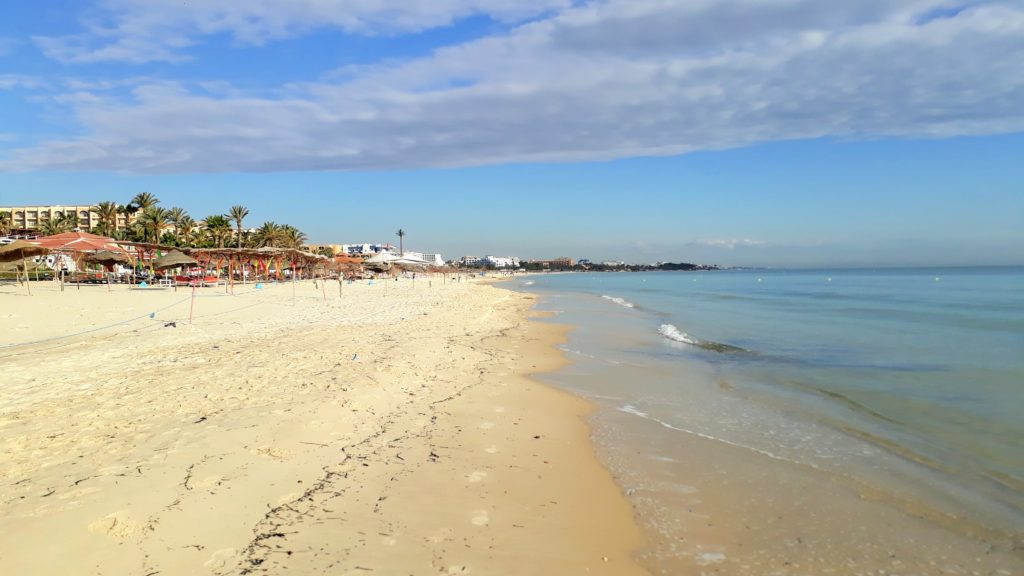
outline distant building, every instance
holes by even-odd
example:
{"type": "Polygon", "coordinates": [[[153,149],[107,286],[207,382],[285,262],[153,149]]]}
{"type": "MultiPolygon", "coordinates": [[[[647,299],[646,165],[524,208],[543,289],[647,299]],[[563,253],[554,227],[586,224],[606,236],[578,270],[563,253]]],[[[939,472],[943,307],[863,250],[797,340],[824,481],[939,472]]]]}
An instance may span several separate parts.
{"type": "Polygon", "coordinates": [[[488,255],[483,257],[471,256],[463,256],[459,261],[459,265],[467,267],[505,268],[512,268],[520,266],[520,258],[513,256],[498,256],[488,255]]]}
{"type": "Polygon", "coordinates": [[[423,254],[422,259],[428,263],[434,266],[445,266],[445,261],[440,254],[434,253],[436,254],[423,254]]]}
{"type": "MultiPolygon", "coordinates": [[[[77,221],[77,228],[87,231],[93,229],[101,223],[99,217],[92,209],[93,205],[51,205],[47,206],[20,206],[6,207],[0,206],[0,212],[8,212],[11,216],[11,230],[27,232],[38,231],[47,220],[59,218],[67,214],[75,214],[77,221]]],[[[137,217],[139,213],[131,215],[118,214],[116,221],[116,230],[127,230],[130,225],[137,217]]]]}
{"type": "Polygon", "coordinates": [[[520,261],[518,257],[511,256],[507,257],[500,257],[488,255],[483,258],[484,265],[491,268],[518,268],[520,264],[520,261]]]}
{"type": "Polygon", "coordinates": [[[334,256],[345,253],[344,249],[344,245],[336,244],[306,244],[305,247],[310,251],[315,253],[324,248],[329,249],[331,252],[332,256],[334,256]]]}
{"type": "Polygon", "coordinates": [[[605,261],[600,264],[605,267],[615,268],[620,267],[624,267],[626,264],[622,261],[605,261]]]}
{"type": "Polygon", "coordinates": [[[529,264],[543,268],[569,268],[573,266],[573,260],[568,257],[561,257],[550,260],[535,260],[529,261],[529,264]]]}
{"type": "Polygon", "coordinates": [[[390,244],[376,244],[364,243],[362,244],[345,244],[341,245],[341,253],[349,256],[370,257],[385,252],[394,254],[398,251],[390,244]]]}

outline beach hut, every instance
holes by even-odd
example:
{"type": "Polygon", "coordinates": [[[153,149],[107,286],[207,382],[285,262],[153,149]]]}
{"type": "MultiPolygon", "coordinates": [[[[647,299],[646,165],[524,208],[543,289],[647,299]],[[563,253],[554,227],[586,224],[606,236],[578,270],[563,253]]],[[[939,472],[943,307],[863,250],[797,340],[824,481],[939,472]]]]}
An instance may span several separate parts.
{"type": "MultiPolygon", "coordinates": [[[[89,253],[106,252],[128,255],[128,252],[118,245],[117,241],[112,238],[79,231],[73,231],[49,236],[39,237],[29,242],[53,251],[69,254],[75,261],[77,266],[81,266],[85,255],[89,253]]],[[[76,283],[79,287],[81,282],[76,283]]]]}
{"type": "MultiPolygon", "coordinates": [[[[44,255],[50,252],[50,249],[39,246],[23,240],[17,240],[12,243],[0,246],[0,263],[6,263],[23,261],[27,258],[44,255]]],[[[28,282],[28,276],[27,267],[25,267],[25,281],[29,294],[31,294],[31,289],[28,282]]],[[[20,268],[16,266],[19,282],[21,279],[20,272],[20,268]]]]}
{"type": "Polygon", "coordinates": [[[31,240],[31,243],[53,250],[84,252],[106,251],[118,253],[127,253],[113,238],[77,231],[41,237],[31,240]]]}

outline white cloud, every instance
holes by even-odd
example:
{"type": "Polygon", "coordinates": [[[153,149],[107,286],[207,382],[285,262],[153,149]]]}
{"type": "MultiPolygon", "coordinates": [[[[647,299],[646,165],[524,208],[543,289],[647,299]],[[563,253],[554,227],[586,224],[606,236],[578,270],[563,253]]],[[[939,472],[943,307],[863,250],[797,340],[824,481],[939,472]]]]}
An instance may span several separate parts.
{"type": "MultiPolygon", "coordinates": [[[[74,99],[71,103],[87,137],[41,143],[0,161],[0,170],[93,169],[151,173],[227,171],[346,170],[465,166],[509,162],[562,162],[721,149],[769,141],[812,138],[945,137],[1024,131],[1024,8],[1017,2],[985,2],[957,12],[947,0],[835,2],[831,0],[691,0],[609,0],[576,7],[515,28],[509,33],[442,49],[424,59],[358,68],[319,82],[282,87],[277,97],[246,95],[222,86],[212,94],[198,85],[141,83],[129,98],[74,99]]],[[[260,24],[253,38],[266,38],[290,27],[260,24]]]]}
{"type": "Polygon", "coordinates": [[[32,76],[17,74],[0,74],[0,90],[20,88],[27,89],[31,89],[42,88],[48,84],[40,78],[32,76]]]}
{"type": "Polygon", "coordinates": [[[348,33],[369,35],[417,32],[450,25],[461,19],[477,15],[485,15],[498,20],[516,22],[572,5],[570,0],[250,0],[227,2],[164,0],[101,0],[97,16],[88,22],[88,30],[81,34],[51,37],[43,36],[33,39],[47,56],[65,62],[124,61],[138,63],[153,61],[178,61],[188,58],[182,50],[201,42],[204,37],[227,33],[239,44],[259,45],[272,40],[294,37],[319,28],[335,28],[348,33]]]}

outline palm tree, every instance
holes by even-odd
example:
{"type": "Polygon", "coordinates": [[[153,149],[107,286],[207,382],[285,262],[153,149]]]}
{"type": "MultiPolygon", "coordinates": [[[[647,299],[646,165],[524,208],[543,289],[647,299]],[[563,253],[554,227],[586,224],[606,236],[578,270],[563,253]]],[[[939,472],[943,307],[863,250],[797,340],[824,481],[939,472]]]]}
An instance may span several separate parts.
{"type": "Polygon", "coordinates": [[[154,243],[159,243],[163,232],[170,223],[169,213],[166,209],[154,206],[144,210],[139,220],[145,234],[152,230],[154,243]]]}
{"type": "Polygon", "coordinates": [[[259,227],[256,232],[254,238],[255,244],[259,247],[273,247],[277,246],[280,236],[280,227],[272,221],[268,221],[259,227]]]}
{"type": "Polygon", "coordinates": [[[220,248],[224,248],[224,243],[226,238],[230,237],[232,231],[230,220],[224,215],[213,215],[206,218],[204,222],[204,226],[212,241],[220,248]]]}
{"type": "Polygon", "coordinates": [[[6,236],[10,234],[12,227],[12,221],[10,212],[5,211],[0,213],[0,236],[6,236]]]}
{"type": "Polygon", "coordinates": [[[400,228],[396,234],[400,240],[400,255],[404,257],[404,238],[406,234],[404,230],[400,228]]]}
{"type": "Polygon", "coordinates": [[[196,222],[187,214],[183,216],[175,223],[177,236],[181,245],[186,246],[190,244],[192,234],[196,227],[196,222]]]}
{"type": "Polygon", "coordinates": [[[229,217],[235,221],[237,233],[237,246],[242,247],[242,229],[243,219],[248,216],[249,212],[247,208],[243,206],[237,205],[230,208],[229,217]]]}
{"type": "Polygon", "coordinates": [[[62,214],[55,218],[47,218],[42,220],[40,228],[41,235],[48,236],[68,232],[77,227],[78,223],[77,217],[73,211],[68,213],[62,214]]]}
{"type": "Polygon", "coordinates": [[[119,212],[119,208],[116,202],[105,201],[99,203],[90,209],[97,214],[100,224],[96,227],[101,235],[108,236],[112,236],[116,230],[117,217],[119,212]]]}
{"type": "Polygon", "coordinates": [[[143,192],[136,195],[131,202],[136,208],[139,211],[145,212],[146,210],[159,204],[159,200],[152,194],[147,192],[143,192]]]}
{"type": "Polygon", "coordinates": [[[188,215],[184,208],[177,207],[173,207],[168,210],[168,221],[174,228],[174,237],[176,242],[180,241],[179,226],[181,220],[188,215]]]}
{"type": "Polygon", "coordinates": [[[133,216],[137,213],[138,208],[132,204],[129,204],[121,206],[117,209],[118,214],[124,216],[125,224],[125,229],[122,231],[117,231],[115,226],[115,237],[119,239],[124,239],[127,235],[130,229],[134,228],[133,216]]]}
{"type": "Polygon", "coordinates": [[[303,232],[290,225],[285,225],[280,228],[283,247],[300,249],[308,238],[303,232]]]}

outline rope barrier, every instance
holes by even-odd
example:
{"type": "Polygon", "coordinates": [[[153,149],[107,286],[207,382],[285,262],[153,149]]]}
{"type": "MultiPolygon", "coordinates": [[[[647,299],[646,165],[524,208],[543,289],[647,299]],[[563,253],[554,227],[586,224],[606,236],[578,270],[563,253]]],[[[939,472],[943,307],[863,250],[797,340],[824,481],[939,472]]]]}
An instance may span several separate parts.
{"type": "MultiPolygon", "coordinates": [[[[105,325],[67,334],[50,337],[32,341],[0,345],[0,350],[35,345],[53,341],[71,338],[105,330],[128,324],[148,317],[152,318],[157,314],[184,303],[191,299],[191,295],[171,304],[135,317],[105,325]]],[[[223,294],[199,294],[196,298],[223,297],[236,297],[256,293],[257,289],[251,289],[235,295],[223,294]]],[[[251,307],[254,305],[249,305],[242,308],[219,312],[213,315],[219,315],[251,307]]]]}
{"type": "MultiPolygon", "coordinates": [[[[145,318],[153,318],[157,314],[189,301],[193,297],[190,295],[182,299],[161,308],[121,321],[72,333],[50,337],[32,341],[0,345],[0,350],[5,350],[30,346],[77,337],[129,324],[145,318]]],[[[259,293],[260,289],[253,288],[236,294],[224,294],[220,293],[206,294],[197,294],[196,298],[216,298],[231,297],[231,298],[259,293]]],[[[258,302],[248,305],[201,316],[203,318],[218,316],[254,307],[261,304],[275,304],[270,302],[258,302]]],[[[384,311],[376,311],[352,320],[359,322],[380,314],[384,311]]],[[[290,283],[278,282],[268,282],[269,286],[282,286],[290,283]]],[[[0,356],[1,359],[22,354],[17,353],[0,356]]],[[[65,346],[71,343],[45,349],[48,350],[65,346]]],[[[303,295],[300,300],[314,299],[303,295]]]]}

